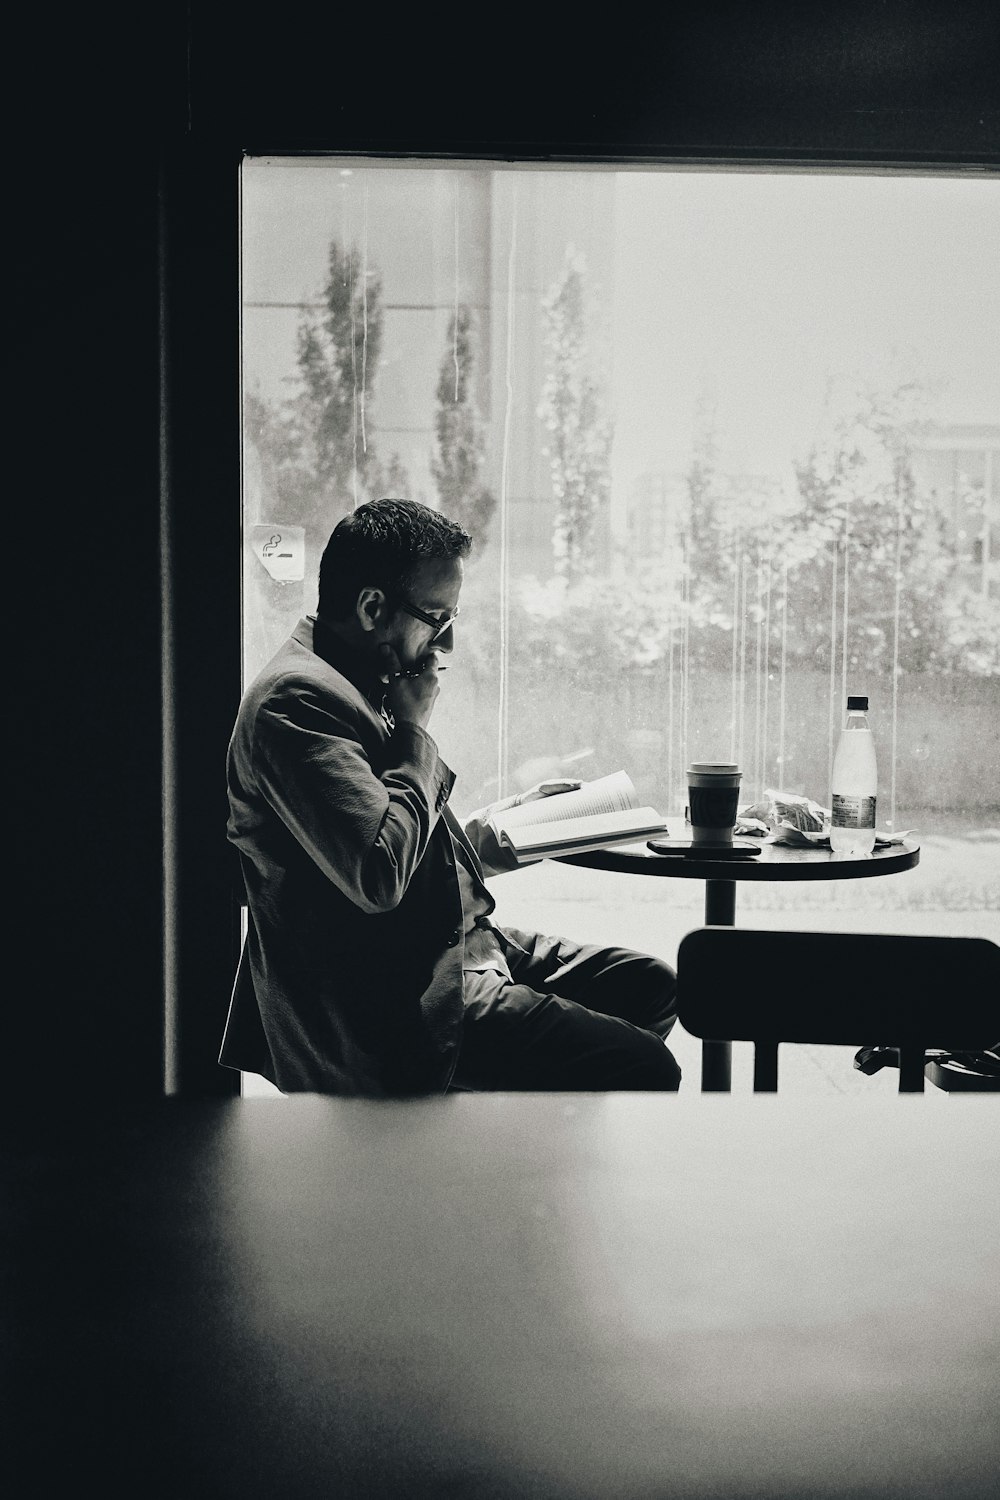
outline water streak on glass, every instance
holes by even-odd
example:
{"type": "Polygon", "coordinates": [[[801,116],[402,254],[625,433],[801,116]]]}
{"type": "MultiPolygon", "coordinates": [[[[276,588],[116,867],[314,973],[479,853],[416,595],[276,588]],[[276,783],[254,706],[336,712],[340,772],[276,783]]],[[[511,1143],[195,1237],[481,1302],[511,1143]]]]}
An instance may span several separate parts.
{"type": "Polygon", "coordinates": [[[511,224],[507,263],[507,288],[505,370],[505,387],[506,401],[504,410],[500,490],[499,565],[498,572],[499,594],[499,690],[497,768],[497,797],[506,796],[509,750],[508,636],[509,612],[509,482],[511,427],[514,404],[514,353],[516,290],[517,182],[516,174],[511,182],[511,224]]]}
{"type": "Polygon", "coordinates": [[[675,676],[676,633],[675,613],[672,608],[669,624],[668,635],[667,717],[667,753],[666,782],[669,797],[677,799],[679,806],[683,806],[683,797],[680,790],[680,773],[676,770],[674,752],[675,698],[674,680],[675,676]]]}
{"type": "Polygon", "coordinates": [[[686,769],[689,759],[689,715],[690,693],[690,572],[687,540],[683,547],[682,637],[682,679],[681,744],[682,774],[686,774],[686,769]]]}
{"type": "Polygon", "coordinates": [[[767,769],[769,706],[770,654],[771,602],[772,585],[771,570],[771,559],[770,554],[766,558],[765,569],[764,608],[763,702],[761,748],[760,792],[762,792],[770,780],[767,769]]]}
{"type": "Polygon", "coordinates": [[[346,256],[349,268],[349,295],[351,334],[352,404],[351,431],[352,435],[352,477],[353,505],[356,510],[359,503],[358,474],[358,390],[357,367],[357,339],[355,301],[355,257],[353,239],[350,244],[345,246],[346,256]]]}
{"type": "Polygon", "coordinates": [[[763,695],[763,658],[764,652],[763,629],[763,570],[759,552],[756,567],[755,693],[754,760],[752,769],[751,784],[756,799],[763,785],[762,767],[764,726],[763,695]]]}
{"type": "Polygon", "coordinates": [[[845,497],[843,529],[843,596],[841,629],[842,635],[840,708],[842,713],[845,706],[848,689],[849,624],[850,618],[849,606],[851,563],[851,498],[848,492],[845,497]]]}
{"type": "Polygon", "coordinates": [[[826,784],[828,789],[832,779],[832,767],[836,737],[839,729],[840,716],[836,691],[837,604],[838,564],[838,544],[835,537],[830,543],[831,557],[831,604],[829,670],[828,745],[827,774],[826,784]]]}
{"type": "Polygon", "coordinates": [[[452,353],[454,368],[454,401],[457,405],[459,400],[460,372],[458,350],[459,300],[459,270],[460,260],[459,255],[460,239],[459,216],[460,176],[456,173],[453,178],[454,188],[454,296],[452,326],[452,353]]]}
{"type": "Polygon", "coordinates": [[[896,528],[894,568],[893,639],[891,707],[890,802],[889,826],[894,832],[896,828],[896,775],[897,753],[899,672],[899,642],[902,586],[902,551],[904,527],[904,506],[905,488],[897,467],[896,478],[896,528]]]}
{"type": "Polygon", "coordinates": [[[747,677],[748,571],[749,558],[741,551],[740,565],[741,573],[740,646],[739,671],[738,765],[745,766],[746,750],[746,699],[747,677]]]}
{"type": "Polygon", "coordinates": [[[730,748],[730,762],[736,762],[738,746],[737,737],[738,694],[738,647],[739,635],[738,622],[740,618],[739,600],[740,574],[740,564],[739,541],[735,538],[732,562],[733,592],[732,610],[731,673],[730,748]]]}
{"type": "Polygon", "coordinates": [[[368,224],[369,190],[368,177],[366,173],[363,188],[363,231],[362,244],[363,248],[362,273],[363,325],[362,348],[362,365],[360,399],[360,424],[362,451],[367,456],[366,413],[365,409],[367,377],[368,329],[368,276],[368,224]]]}
{"type": "Polygon", "coordinates": [[[787,613],[788,597],[788,560],[786,554],[783,559],[781,617],[780,687],[779,700],[779,724],[778,769],[777,780],[779,789],[785,786],[785,771],[786,767],[785,748],[786,696],[786,656],[788,625],[787,613]]]}

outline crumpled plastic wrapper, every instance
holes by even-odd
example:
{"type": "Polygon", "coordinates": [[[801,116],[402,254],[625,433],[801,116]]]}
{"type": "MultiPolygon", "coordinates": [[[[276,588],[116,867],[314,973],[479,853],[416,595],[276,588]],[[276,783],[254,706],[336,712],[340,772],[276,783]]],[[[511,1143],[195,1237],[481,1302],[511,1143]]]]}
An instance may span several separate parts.
{"type": "MultiPolygon", "coordinates": [[[[737,836],[765,837],[768,843],[807,847],[830,848],[830,809],[805,796],[767,789],[760,801],[745,806],[739,810],[735,830],[737,836]]],[[[882,848],[901,843],[913,830],[907,830],[897,833],[876,835],[875,848],[882,848]]]]}

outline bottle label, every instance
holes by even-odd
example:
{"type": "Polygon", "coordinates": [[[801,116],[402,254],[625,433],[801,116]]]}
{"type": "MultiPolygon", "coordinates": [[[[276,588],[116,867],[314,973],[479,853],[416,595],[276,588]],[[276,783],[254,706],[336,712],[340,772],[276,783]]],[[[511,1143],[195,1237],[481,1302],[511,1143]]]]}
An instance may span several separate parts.
{"type": "Polygon", "coordinates": [[[874,829],[876,822],[876,796],[852,796],[832,794],[831,825],[838,828],[874,829]]]}

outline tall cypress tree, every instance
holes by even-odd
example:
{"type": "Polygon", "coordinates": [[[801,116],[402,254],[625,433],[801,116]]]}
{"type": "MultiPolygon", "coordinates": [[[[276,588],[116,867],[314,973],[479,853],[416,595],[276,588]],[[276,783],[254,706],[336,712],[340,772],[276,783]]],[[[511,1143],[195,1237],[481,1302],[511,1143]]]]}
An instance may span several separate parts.
{"type": "Polygon", "coordinates": [[[356,245],[345,251],[335,239],[330,245],[319,308],[304,310],[297,329],[295,389],[290,397],[275,408],[258,396],[248,399],[245,409],[247,436],[257,449],[269,508],[274,519],[306,528],[307,544],[322,548],[335,522],[361,502],[382,492],[387,483],[395,493],[405,492],[405,479],[395,454],[387,466],[380,462],[372,417],[383,326],[380,276],[366,265],[356,245]]]}
{"type": "Polygon", "coordinates": [[[475,403],[473,388],[475,365],[472,316],[467,305],[461,305],[450,319],[446,348],[442,357],[436,391],[437,407],[435,420],[436,442],[431,467],[442,512],[465,528],[481,544],[485,541],[497,500],[484,481],[485,447],[483,424],[475,403]]]}
{"type": "Polygon", "coordinates": [[[546,374],[538,413],[550,436],[544,451],[549,459],[552,488],[556,504],[553,545],[556,574],[572,583],[592,572],[595,560],[595,535],[598,515],[609,506],[611,423],[604,410],[602,394],[592,373],[587,338],[584,283],[585,269],[584,257],[568,247],[562,270],[544,302],[546,374]]]}

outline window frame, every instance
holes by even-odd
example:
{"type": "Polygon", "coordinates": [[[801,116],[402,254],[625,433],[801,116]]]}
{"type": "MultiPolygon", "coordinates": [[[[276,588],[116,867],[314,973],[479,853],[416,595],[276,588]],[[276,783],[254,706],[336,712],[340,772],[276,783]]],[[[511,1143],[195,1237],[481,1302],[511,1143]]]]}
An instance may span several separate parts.
{"type": "Polygon", "coordinates": [[[239,701],[241,678],[241,453],[239,268],[239,170],[245,156],[409,158],[430,163],[447,160],[736,171],[857,172],[997,175],[1000,161],[989,143],[998,117],[973,98],[957,109],[859,111],[850,100],[761,111],[753,98],[719,112],[689,102],[661,113],[640,142],[635,125],[615,126],[613,107],[595,132],[589,98],[568,79],[557,82],[532,135],[511,142],[494,127],[488,139],[475,134],[476,124],[429,123],[415,142],[404,97],[360,134],[346,105],[334,124],[288,84],[253,114],[231,84],[217,89],[234,39],[223,30],[201,47],[202,68],[188,131],[160,146],[161,370],[161,591],[164,841],[163,1092],[188,1097],[227,1097],[239,1092],[239,1078],[216,1062],[241,940],[239,870],[225,838],[225,751],[239,701]]]}

